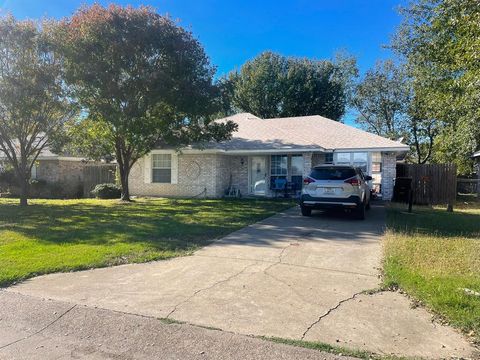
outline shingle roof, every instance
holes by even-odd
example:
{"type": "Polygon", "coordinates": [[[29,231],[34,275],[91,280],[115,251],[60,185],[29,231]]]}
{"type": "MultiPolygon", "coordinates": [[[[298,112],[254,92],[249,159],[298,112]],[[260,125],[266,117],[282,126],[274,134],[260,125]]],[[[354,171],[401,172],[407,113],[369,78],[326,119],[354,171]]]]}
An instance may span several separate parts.
{"type": "Polygon", "coordinates": [[[337,122],[318,115],[284,118],[262,119],[248,113],[241,113],[217,121],[232,120],[238,124],[238,131],[234,132],[231,140],[221,143],[216,146],[228,151],[242,150],[297,149],[312,149],[327,150],[350,149],[392,149],[392,151],[405,151],[409,149],[407,145],[337,122]]]}

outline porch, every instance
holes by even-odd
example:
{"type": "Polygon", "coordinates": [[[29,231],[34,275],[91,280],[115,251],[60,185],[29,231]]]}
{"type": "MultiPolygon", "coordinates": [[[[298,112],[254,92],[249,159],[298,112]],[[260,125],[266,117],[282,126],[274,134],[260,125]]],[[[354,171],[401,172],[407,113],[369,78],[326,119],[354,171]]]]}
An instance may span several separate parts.
{"type": "Polygon", "coordinates": [[[245,171],[240,172],[232,171],[235,173],[230,180],[232,187],[240,190],[243,196],[260,196],[271,197],[288,195],[295,196],[301,191],[303,180],[310,172],[312,167],[323,164],[337,164],[352,165],[361,168],[364,173],[373,177],[372,188],[379,194],[381,193],[382,181],[382,154],[378,152],[320,152],[292,153],[255,153],[242,156],[235,156],[245,171]]]}

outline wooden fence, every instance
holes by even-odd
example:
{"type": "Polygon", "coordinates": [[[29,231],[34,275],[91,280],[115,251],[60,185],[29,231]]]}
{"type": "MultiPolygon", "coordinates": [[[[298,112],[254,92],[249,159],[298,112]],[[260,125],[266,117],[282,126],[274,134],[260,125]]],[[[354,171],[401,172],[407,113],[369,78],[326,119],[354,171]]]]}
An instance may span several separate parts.
{"type": "Polygon", "coordinates": [[[480,177],[478,178],[457,178],[457,193],[460,195],[480,195],[480,177]]]}
{"type": "Polygon", "coordinates": [[[415,204],[430,205],[448,204],[453,205],[455,201],[457,192],[457,187],[456,164],[397,164],[397,178],[402,177],[412,178],[413,200],[415,204]]]}
{"type": "Polygon", "coordinates": [[[92,197],[91,191],[93,190],[96,185],[104,183],[115,183],[116,164],[89,164],[84,167],[83,172],[84,184],[83,191],[85,197],[92,197]]]}

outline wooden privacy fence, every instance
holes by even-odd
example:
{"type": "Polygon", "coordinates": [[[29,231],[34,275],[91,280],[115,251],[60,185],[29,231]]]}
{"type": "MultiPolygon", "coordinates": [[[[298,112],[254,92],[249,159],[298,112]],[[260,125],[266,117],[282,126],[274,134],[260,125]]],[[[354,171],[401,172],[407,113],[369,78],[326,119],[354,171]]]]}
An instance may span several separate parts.
{"type": "Polygon", "coordinates": [[[83,190],[85,197],[92,197],[91,191],[93,190],[96,185],[104,183],[115,183],[116,164],[89,164],[84,167],[83,172],[84,183],[83,190]]]}
{"type": "Polygon", "coordinates": [[[412,179],[413,200],[415,204],[428,205],[437,205],[444,204],[453,205],[455,201],[457,192],[457,187],[456,164],[397,164],[397,177],[406,177],[412,179]]]}

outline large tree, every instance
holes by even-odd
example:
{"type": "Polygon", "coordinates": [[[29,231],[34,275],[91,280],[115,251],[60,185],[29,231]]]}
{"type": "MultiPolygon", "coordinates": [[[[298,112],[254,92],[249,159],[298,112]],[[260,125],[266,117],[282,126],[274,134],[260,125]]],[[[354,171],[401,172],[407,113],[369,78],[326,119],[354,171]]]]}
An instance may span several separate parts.
{"type": "Polygon", "coordinates": [[[408,160],[418,163],[426,163],[431,159],[434,140],[437,133],[436,121],[428,117],[428,113],[420,99],[414,93],[411,79],[403,64],[397,64],[390,60],[377,62],[374,68],[367,71],[365,75],[354,88],[351,100],[351,104],[357,115],[356,122],[367,131],[393,139],[403,138],[410,145],[411,149],[408,160]]]}
{"type": "Polygon", "coordinates": [[[452,161],[456,163],[459,172],[466,173],[472,171],[471,155],[480,145],[480,87],[478,79],[480,78],[480,61],[478,56],[480,47],[480,2],[476,0],[418,0],[402,10],[404,19],[394,39],[393,47],[405,60],[412,75],[415,94],[420,100],[429,117],[438,119],[441,129],[435,145],[434,158],[438,161],[452,161]]]}
{"type": "Polygon", "coordinates": [[[216,110],[214,99],[217,95],[217,89],[212,83],[214,71],[202,47],[191,33],[178,26],[170,18],[161,16],[148,7],[135,8],[112,5],[105,7],[97,4],[90,7],[83,7],[70,18],[62,21],[56,29],[58,46],[65,58],[66,80],[73,88],[76,97],[83,108],[87,123],[78,124],[84,129],[77,132],[91,135],[88,148],[98,157],[98,150],[112,148],[119,168],[123,200],[130,200],[128,181],[130,170],[136,161],[157,146],[181,147],[188,144],[214,140],[218,141],[228,139],[236,124],[214,122],[207,116],[216,110]]]}
{"type": "Polygon", "coordinates": [[[377,62],[374,68],[367,71],[363,78],[354,89],[352,100],[352,105],[358,114],[356,121],[361,127],[368,131],[378,135],[393,138],[398,138],[402,136],[404,131],[404,122],[405,114],[408,108],[410,93],[409,88],[406,81],[406,77],[401,67],[397,66],[392,60],[377,62]]]}
{"type": "Polygon", "coordinates": [[[51,25],[47,22],[39,23],[32,21],[18,21],[11,16],[0,18],[0,156],[5,156],[15,172],[20,189],[20,205],[27,205],[29,181],[31,176],[31,169],[42,150],[50,146],[62,129],[63,125],[74,113],[74,107],[68,98],[62,79],[62,67],[61,62],[52,47],[50,39],[43,30],[51,25]]]}
{"type": "Polygon", "coordinates": [[[347,101],[347,89],[349,80],[356,72],[356,65],[354,59],[343,57],[340,62],[330,61],[320,61],[301,58],[287,57],[271,52],[264,52],[252,60],[246,62],[239,71],[232,72],[229,77],[231,84],[233,106],[242,111],[250,112],[263,118],[315,115],[321,115],[336,120],[340,120],[344,114],[347,101]]]}

